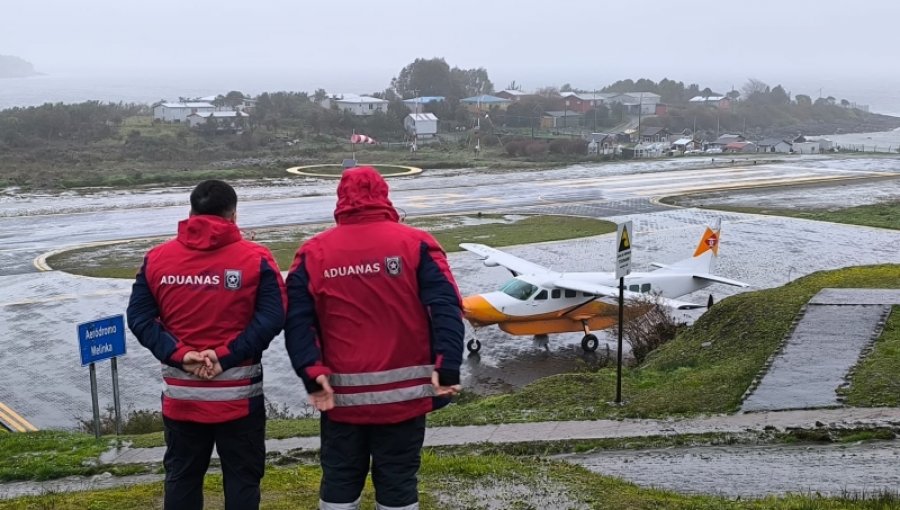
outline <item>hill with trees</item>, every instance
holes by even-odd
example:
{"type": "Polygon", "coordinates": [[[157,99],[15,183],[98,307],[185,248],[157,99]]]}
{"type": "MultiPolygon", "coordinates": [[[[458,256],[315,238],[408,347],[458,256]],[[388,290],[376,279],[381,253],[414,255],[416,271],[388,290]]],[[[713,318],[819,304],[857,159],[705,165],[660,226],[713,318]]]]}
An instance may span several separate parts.
{"type": "Polygon", "coordinates": [[[38,74],[35,70],[33,64],[16,56],[0,55],[0,78],[14,78],[34,76],[38,74]]]}

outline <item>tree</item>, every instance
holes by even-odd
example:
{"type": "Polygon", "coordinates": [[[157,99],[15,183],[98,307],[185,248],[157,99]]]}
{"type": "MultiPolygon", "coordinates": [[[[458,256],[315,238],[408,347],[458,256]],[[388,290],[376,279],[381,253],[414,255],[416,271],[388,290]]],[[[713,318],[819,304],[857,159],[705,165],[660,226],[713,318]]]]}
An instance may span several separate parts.
{"type": "Polygon", "coordinates": [[[518,84],[517,84],[515,80],[514,80],[507,86],[506,90],[515,90],[520,91],[522,90],[522,86],[518,84]]]}
{"type": "Polygon", "coordinates": [[[574,91],[570,83],[565,83],[559,88],[560,92],[572,92],[574,91]]]}
{"type": "Polygon", "coordinates": [[[451,70],[452,90],[451,95],[458,98],[469,97],[484,94],[492,94],[494,90],[493,84],[489,78],[486,69],[482,68],[468,69],[462,69],[455,67],[451,70]]]}
{"type": "Polygon", "coordinates": [[[223,103],[225,105],[233,108],[242,104],[243,104],[245,97],[242,92],[233,90],[229,92],[225,95],[223,103]]]}
{"type": "Polygon", "coordinates": [[[764,95],[769,93],[769,86],[765,83],[758,79],[750,78],[746,84],[742,87],[743,95],[749,102],[759,98],[759,96],[764,95]]]}
{"type": "Polygon", "coordinates": [[[322,103],[328,96],[326,90],[322,88],[317,88],[313,94],[313,98],[316,103],[322,103]]]}
{"type": "Polygon", "coordinates": [[[726,94],[726,96],[733,100],[736,100],[741,97],[741,92],[733,89],[726,94]]]}
{"type": "Polygon", "coordinates": [[[795,96],[795,100],[798,106],[804,107],[808,107],[812,106],[812,101],[809,95],[799,94],[795,96]]]}
{"type": "Polygon", "coordinates": [[[780,84],[771,90],[769,97],[769,103],[776,105],[785,105],[790,104],[790,97],[789,95],[780,84]]]}
{"type": "Polygon", "coordinates": [[[449,64],[442,58],[423,59],[419,58],[412,63],[404,67],[397,76],[392,79],[391,86],[399,96],[405,99],[420,96],[448,96],[451,92],[451,74],[449,64]]]}

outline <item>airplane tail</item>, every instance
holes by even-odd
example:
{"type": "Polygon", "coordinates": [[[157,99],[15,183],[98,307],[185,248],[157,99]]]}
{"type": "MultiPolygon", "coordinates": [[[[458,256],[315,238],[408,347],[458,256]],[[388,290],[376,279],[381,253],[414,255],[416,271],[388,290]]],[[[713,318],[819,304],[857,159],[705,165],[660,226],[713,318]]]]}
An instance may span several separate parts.
{"type": "Polygon", "coordinates": [[[698,244],[692,257],[668,265],[658,264],[652,264],[662,268],[676,269],[681,271],[702,274],[709,274],[713,273],[715,268],[719,245],[721,226],[721,219],[719,219],[714,227],[707,226],[698,244]]]}
{"type": "Polygon", "coordinates": [[[742,287],[749,287],[746,283],[714,275],[715,266],[717,261],[721,227],[721,219],[718,219],[714,227],[707,227],[698,244],[692,257],[682,260],[670,265],[652,264],[665,270],[691,274],[696,279],[712,283],[719,283],[742,287]]]}

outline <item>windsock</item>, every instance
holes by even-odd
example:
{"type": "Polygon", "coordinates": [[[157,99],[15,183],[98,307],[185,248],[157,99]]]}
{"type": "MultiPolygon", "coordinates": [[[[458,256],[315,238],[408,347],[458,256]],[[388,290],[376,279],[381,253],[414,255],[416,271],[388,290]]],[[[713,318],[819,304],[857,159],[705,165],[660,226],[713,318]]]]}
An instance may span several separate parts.
{"type": "Polygon", "coordinates": [[[377,142],[372,138],[364,135],[358,134],[353,134],[350,140],[352,144],[374,144],[377,142]]]}

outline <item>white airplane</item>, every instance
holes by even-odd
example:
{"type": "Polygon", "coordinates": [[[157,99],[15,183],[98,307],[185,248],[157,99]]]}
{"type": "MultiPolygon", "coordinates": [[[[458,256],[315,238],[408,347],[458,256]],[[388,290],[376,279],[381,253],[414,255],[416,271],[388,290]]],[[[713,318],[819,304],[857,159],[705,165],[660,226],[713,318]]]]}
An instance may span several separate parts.
{"type": "MultiPolygon", "coordinates": [[[[619,283],[613,272],[558,272],[482,244],[461,243],[460,247],[476,254],[490,267],[503,266],[515,276],[497,291],[469,296],[463,299],[464,316],[476,330],[494,324],[509,334],[543,336],[554,333],[576,332],[583,331],[582,348],[587,352],[594,352],[599,344],[598,338],[591,332],[616,326],[618,321],[618,307],[619,283]]],[[[653,263],[658,269],[648,272],[634,272],[625,277],[625,299],[632,301],[653,295],[660,304],[676,309],[691,309],[705,306],[673,299],[702,289],[714,283],[743,287],[750,286],[745,283],[712,274],[718,254],[720,227],[718,223],[714,229],[707,227],[692,257],[667,265],[653,263]]],[[[480,351],[481,343],[476,337],[467,342],[467,349],[473,353],[480,351]]]]}

